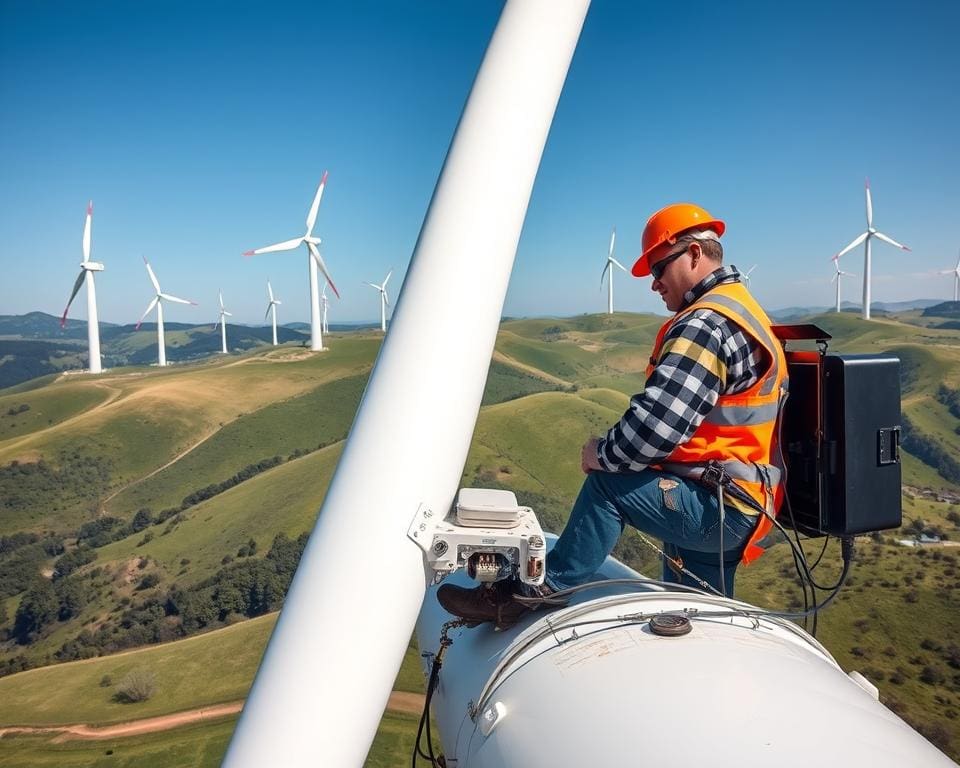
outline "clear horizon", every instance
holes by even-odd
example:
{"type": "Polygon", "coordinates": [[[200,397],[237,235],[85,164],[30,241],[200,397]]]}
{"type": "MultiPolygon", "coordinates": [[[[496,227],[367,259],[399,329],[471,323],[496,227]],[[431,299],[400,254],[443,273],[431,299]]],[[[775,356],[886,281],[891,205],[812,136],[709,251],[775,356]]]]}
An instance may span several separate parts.
{"type": "MultiPolygon", "coordinates": [[[[238,323],[263,326],[268,276],[280,300],[280,324],[308,319],[305,251],[241,258],[241,252],[300,235],[319,177],[330,172],[315,231],[343,300],[331,299],[329,323],[379,322],[379,296],[363,282],[380,282],[392,267],[390,302],[394,304],[450,140],[502,3],[287,3],[277,8],[237,7],[224,2],[133,6],[113,0],[85,6],[56,1],[41,5],[4,1],[0,3],[0,230],[4,245],[0,314],[61,313],[77,274],[86,201],[94,200],[91,258],[107,266],[96,278],[100,318],[116,324],[136,323],[153,294],[140,255],[149,258],[164,290],[201,304],[164,308],[168,322],[215,323],[218,289],[238,323]]],[[[566,316],[605,311],[607,294],[600,284],[611,227],[617,226],[616,258],[630,268],[647,215],[668,202],[692,199],[727,221],[726,261],[753,271],[751,287],[765,307],[833,306],[832,256],[865,229],[863,179],[870,176],[876,228],[913,249],[908,255],[880,242],[873,246],[873,302],[952,298],[952,277],[937,273],[955,266],[960,242],[952,225],[960,205],[956,94],[960,92],[960,54],[952,40],[960,6],[924,1],[906,9],[892,4],[808,4],[800,11],[761,4],[720,7],[704,2],[680,9],[621,2],[594,2],[568,77],[532,197],[503,314],[509,316],[566,316]]],[[[615,306],[618,310],[667,314],[648,284],[616,271],[615,306]]],[[[842,259],[845,301],[859,303],[862,247],[842,259]]],[[[71,307],[70,318],[87,319],[82,293],[71,307]]]]}

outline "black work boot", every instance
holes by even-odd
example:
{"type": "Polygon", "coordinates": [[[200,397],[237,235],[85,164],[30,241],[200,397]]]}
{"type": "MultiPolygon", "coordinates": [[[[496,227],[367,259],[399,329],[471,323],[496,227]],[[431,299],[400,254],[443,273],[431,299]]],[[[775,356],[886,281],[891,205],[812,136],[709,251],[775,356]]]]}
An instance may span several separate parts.
{"type": "MultiPolygon", "coordinates": [[[[438,603],[448,612],[468,621],[470,627],[486,622],[493,622],[497,631],[510,628],[527,613],[540,607],[538,603],[527,599],[522,602],[515,598],[526,597],[523,583],[514,578],[502,580],[489,585],[483,584],[474,588],[466,588],[448,584],[441,585],[437,592],[438,603]]],[[[550,590],[543,588],[534,588],[538,596],[545,596],[550,590]]]]}

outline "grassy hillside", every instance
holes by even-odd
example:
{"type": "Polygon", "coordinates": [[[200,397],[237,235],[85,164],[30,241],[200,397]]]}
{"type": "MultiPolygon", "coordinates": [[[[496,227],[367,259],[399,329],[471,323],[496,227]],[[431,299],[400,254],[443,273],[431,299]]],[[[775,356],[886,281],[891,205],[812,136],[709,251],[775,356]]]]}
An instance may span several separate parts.
{"type": "MultiPolygon", "coordinates": [[[[0,664],[21,657],[29,663],[46,663],[82,633],[130,623],[134,629],[145,613],[164,612],[167,598],[178,590],[198,589],[241,566],[255,573],[278,533],[293,539],[312,528],[381,340],[377,334],[340,336],[329,352],[313,354],[287,347],[168,369],[113,370],[102,377],[70,376],[36,386],[0,391],[0,535],[54,533],[15,549],[0,547],[0,587],[10,569],[27,570],[34,581],[47,584],[47,598],[70,608],[67,618],[49,620],[30,645],[0,644],[0,664]],[[80,525],[112,516],[120,519],[107,538],[75,541],[80,525]],[[50,599],[49,576],[64,558],[91,554],[95,559],[54,582],[50,599]],[[218,486],[209,498],[183,503],[208,486],[218,486]],[[273,456],[280,460],[249,473],[243,470],[273,456]],[[144,513],[142,525],[130,527],[136,512],[144,513]]],[[[862,541],[850,587],[820,619],[820,635],[845,667],[860,669],[881,687],[882,696],[911,721],[949,749],[960,750],[955,724],[960,716],[956,551],[951,548],[912,549],[892,543],[922,529],[960,539],[960,486],[944,456],[960,457],[960,414],[949,392],[960,390],[960,331],[910,325],[889,317],[867,323],[852,314],[825,314],[810,319],[834,335],[830,350],[840,352],[895,352],[902,360],[903,411],[923,450],[903,457],[905,530],[862,541]]],[[[514,489],[522,501],[536,508],[547,528],[561,528],[582,480],[578,450],[586,438],[606,430],[641,386],[650,346],[663,318],[651,315],[588,315],[566,319],[513,320],[503,323],[463,478],[464,484],[514,489]]],[[[737,581],[740,596],[770,608],[802,605],[788,552],[781,544],[737,581]]],[[[637,568],[656,573],[655,558],[629,535],[617,551],[637,568]]],[[[0,594],[0,629],[10,630],[25,591],[0,594]]],[[[226,747],[226,732],[200,728],[192,734],[212,754],[226,747]]],[[[235,695],[214,687],[189,703],[189,685],[175,706],[200,706],[210,695],[235,695]]],[[[822,583],[832,582],[839,559],[831,548],[820,569],[822,583]]],[[[42,701],[31,699],[17,710],[34,718],[52,716],[42,701]]],[[[380,734],[387,741],[413,738],[396,719],[380,734]]],[[[74,666],[71,664],[0,678],[0,695],[7,683],[74,666]]],[[[231,671],[233,692],[248,684],[252,671],[231,671]]],[[[70,690],[71,683],[40,676],[41,688],[70,690]]],[[[171,613],[150,626],[178,628],[179,614],[171,613]]],[[[418,665],[414,663],[403,686],[422,685],[418,665]]],[[[158,648],[173,648],[218,635],[203,635],[158,648]]],[[[209,626],[239,620],[240,614],[214,618],[209,626]]],[[[109,701],[91,719],[113,717],[109,701]]],[[[122,663],[122,654],[83,664],[122,663]]],[[[239,622],[224,633],[267,619],[239,622]]]]}

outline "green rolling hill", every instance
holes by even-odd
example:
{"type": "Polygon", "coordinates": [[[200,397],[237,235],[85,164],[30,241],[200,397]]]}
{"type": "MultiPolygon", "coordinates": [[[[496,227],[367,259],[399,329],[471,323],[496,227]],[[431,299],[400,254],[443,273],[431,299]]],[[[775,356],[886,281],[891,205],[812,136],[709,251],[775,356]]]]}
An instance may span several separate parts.
{"type": "MultiPolygon", "coordinates": [[[[257,615],[278,607],[294,541],[312,527],[380,345],[378,333],[338,336],[328,352],[316,355],[290,346],[162,369],[118,368],[98,377],[72,374],[0,391],[0,638],[0,673],[35,666],[43,668],[0,678],[0,685],[69,691],[75,665],[55,662],[108,654],[82,664],[120,664],[116,649],[145,647],[162,639],[171,658],[216,630],[240,633],[266,625],[257,615]],[[239,593],[238,584],[261,583],[267,597],[255,602],[239,593]]],[[[960,471],[950,459],[960,454],[960,330],[924,327],[919,313],[867,323],[847,313],[809,318],[835,336],[830,349],[843,352],[895,352],[902,360],[903,409],[911,437],[904,460],[904,529],[861,542],[850,586],[820,619],[819,635],[847,669],[858,668],[878,684],[887,702],[956,757],[960,754],[960,666],[957,562],[960,548],[908,548],[894,543],[924,530],[960,539],[960,471]]],[[[650,346],[663,317],[621,314],[506,321],[501,328],[463,483],[510,488],[541,514],[546,527],[559,530],[580,485],[579,446],[618,418],[641,383],[650,346]]],[[[798,607],[801,598],[788,553],[782,545],[738,576],[739,597],[770,607],[798,607]]],[[[231,691],[172,686],[137,712],[163,713],[242,696],[256,667],[255,663],[219,672],[231,691]]],[[[15,710],[0,709],[0,724],[50,722],[40,694],[15,710]]],[[[17,741],[18,765],[45,765],[46,741],[26,736],[17,741]]],[[[648,572],[657,569],[653,557],[630,535],[617,551],[626,561],[648,572]]],[[[216,757],[225,747],[229,728],[183,730],[216,757]]],[[[384,719],[383,743],[409,744],[415,725],[397,717],[384,719]]],[[[111,722],[113,709],[84,711],[69,703],[58,706],[60,720],[111,722]]],[[[830,549],[820,579],[829,584],[839,557],[830,549]]],[[[247,645],[261,648],[266,635],[247,645]]],[[[819,542],[807,544],[815,558],[819,542]]]]}

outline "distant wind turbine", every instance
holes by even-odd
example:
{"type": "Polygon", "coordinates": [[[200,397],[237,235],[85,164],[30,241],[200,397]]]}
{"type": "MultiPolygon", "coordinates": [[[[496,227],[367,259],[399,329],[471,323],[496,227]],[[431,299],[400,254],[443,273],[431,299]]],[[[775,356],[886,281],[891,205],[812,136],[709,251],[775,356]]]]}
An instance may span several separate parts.
{"type": "Polygon", "coordinates": [[[381,285],[377,285],[373,283],[367,282],[363,283],[381,292],[380,293],[381,305],[381,328],[382,332],[386,333],[386,307],[389,306],[389,301],[386,289],[386,286],[392,274],[392,268],[381,285]]]}
{"type": "Polygon", "coordinates": [[[607,277],[608,283],[608,314],[613,314],[613,271],[612,267],[615,266],[626,272],[626,268],[613,257],[616,231],[614,226],[611,236],[606,264],[601,274],[601,288],[602,288],[604,277],[607,277]]]}
{"type": "Polygon", "coordinates": [[[316,351],[323,350],[321,324],[319,306],[319,296],[317,272],[318,267],[339,299],[339,294],[332,280],[318,249],[322,239],[313,236],[312,233],[328,174],[325,170],[306,219],[306,232],[303,236],[262,248],[244,252],[243,256],[249,256],[278,251],[292,250],[303,244],[307,245],[309,270],[311,313],[311,350],[316,351]]]}
{"type": "Polygon", "coordinates": [[[909,252],[910,248],[895,241],[891,238],[875,229],[872,224],[873,213],[869,179],[867,179],[865,185],[867,230],[839,252],[834,258],[838,259],[861,243],[865,243],[863,290],[863,300],[862,315],[863,319],[870,320],[871,286],[871,241],[874,237],[909,252]]]}
{"type": "Polygon", "coordinates": [[[752,265],[745,273],[741,273],[743,278],[748,287],[750,286],[751,277],[751,273],[757,268],[757,264],[752,265]]]}
{"type": "Polygon", "coordinates": [[[835,256],[831,259],[835,265],[835,273],[831,281],[836,283],[836,311],[838,314],[841,310],[841,300],[840,296],[841,288],[841,280],[842,276],[847,276],[856,277],[855,273],[846,272],[841,270],[839,266],[839,256],[835,256]]]}
{"type": "Polygon", "coordinates": [[[328,314],[329,301],[325,294],[325,289],[326,283],[324,283],[321,292],[320,300],[321,306],[321,324],[323,333],[329,333],[329,328],[327,320],[328,314]]]}
{"type": "Polygon", "coordinates": [[[226,336],[226,322],[224,318],[232,315],[233,314],[225,310],[222,295],[222,291],[218,292],[220,309],[217,324],[215,328],[215,331],[218,324],[221,328],[222,344],[222,354],[228,354],[226,336]]]}
{"type": "Polygon", "coordinates": [[[278,343],[277,338],[276,306],[281,304],[282,302],[274,296],[269,279],[267,283],[268,289],[269,301],[265,316],[265,320],[272,312],[272,332],[273,346],[277,346],[278,343]]]}
{"type": "Polygon", "coordinates": [[[89,373],[98,373],[102,372],[97,306],[93,272],[105,270],[103,264],[89,260],[91,241],[92,201],[89,201],[87,210],[82,241],[83,260],[80,265],[81,270],[76,280],[71,294],[61,319],[61,328],[65,326],[68,312],[73,300],[79,291],[82,283],[86,280],[87,289],[89,373]]]}
{"type": "Polygon", "coordinates": [[[197,306],[196,302],[176,297],[162,292],[158,281],[147,259],[143,257],[144,262],[151,282],[156,290],[156,294],[136,325],[135,330],[138,330],[146,316],[156,307],[157,313],[158,357],[158,366],[166,366],[163,314],[163,302],[167,301],[197,306]]]}
{"type": "Polygon", "coordinates": [[[956,265],[953,269],[943,270],[938,274],[949,275],[954,275],[954,284],[953,301],[956,302],[960,299],[960,256],[958,256],[958,260],[956,265]]]}

